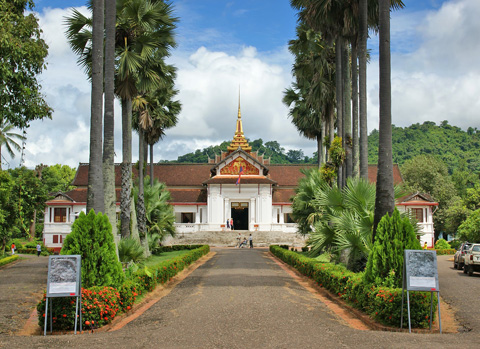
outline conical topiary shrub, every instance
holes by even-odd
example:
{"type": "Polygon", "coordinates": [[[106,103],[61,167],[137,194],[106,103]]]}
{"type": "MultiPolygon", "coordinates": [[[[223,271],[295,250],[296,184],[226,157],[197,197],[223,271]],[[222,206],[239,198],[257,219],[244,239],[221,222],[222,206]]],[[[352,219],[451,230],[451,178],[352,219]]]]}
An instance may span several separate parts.
{"type": "Polygon", "coordinates": [[[399,211],[395,209],[391,217],[387,214],[382,218],[378,225],[374,244],[369,256],[364,277],[367,282],[372,283],[378,286],[383,285],[385,280],[392,280],[392,271],[394,272],[393,283],[393,287],[402,287],[402,277],[404,257],[404,250],[407,249],[417,250],[421,249],[420,243],[417,238],[413,227],[408,217],[401,218],[399,211]]]}
{"type": "Polygon", "coordinates": [[[107,216],[100,213],[96,214],[92,209],[87,216],[82,212],[72,225],[72,231],[65,239],[61,253],[63,255],[81,255],[82,287],[86,288],[94,286],[107,286],[116,287],[120,286],[124,279],[124,275],[122,270],[122,266],[117,257],[115,244],[113,238],[111,226],[107,216]]]}

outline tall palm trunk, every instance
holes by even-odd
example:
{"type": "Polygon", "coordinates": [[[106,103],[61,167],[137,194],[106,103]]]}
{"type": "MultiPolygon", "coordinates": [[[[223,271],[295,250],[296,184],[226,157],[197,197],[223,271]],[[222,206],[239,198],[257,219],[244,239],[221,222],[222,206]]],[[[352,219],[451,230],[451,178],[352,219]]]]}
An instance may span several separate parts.
{"type": "Polygon", "coordinates": [[[137,222],[140,236],[143,238],[146,238],[146,229],[145,214],[144,191],[144,148],[144,131],[140,125],[139,128],[139,156],[138,185],[138,197],[136,211],[137,209],[137,222]]]}
{"type": "Polygon", "coordinates": [[[104,18],[104,4],[103,0],[93,0],[92,47],[92,82],[91,105],[90,144],[89,165],[87,195],[87,212],[92,209],[96,212],[104,212],[104,201],[102,161],[102,120],[103,98],[103,40],[104,18]]]}
{"type": "Polygon", "coordinates": [[[391,103],[391,72],[390,49],[390,0],[379,0],[379,94],[379,101],[380,105],[379,112],[379,139],[378,168],[376,188],[376,194],[373,235],[372,242],[375,240],[376,229],[381,218],[387,213],[391,215],[395,207],[394,202],[393,168],[392,151],[391,103]]]}
{"type": "MultiPolygon", "coordinates": [[[[329,140],[328,144],[330,145],[333,143],[335,135],[335,114],[333,105],[330,105],[329,108],[329,114],[328,112],[329,120],[329,140]]],[[[326,149],[326,155],[329,162],[331,160],[328,151],[329,149],[326,149]]],[[[331,146],[327,147],[329,148],[331,146]]]]}
{"type": "Polygon", "coordinates": [[[359,78],[359,108],[360,112],[359,119],[360,128],[359,151],[360,177],[368,181],[368,140],[367,117],[367,48],[368,28],[367,24],[368,10],[367,0],[359,0],[359,78]]]}
{"type": "Polygon", "coordinates": [[[358,89],[357,52],[357,40],[356,36],[352,43],[352,52],[351,56],[352,62],[352,122],[352,177],[358,177],[359,173],[359,132],[358,128],[359,124],[358,115],[358,89]]]}
{"type": "MultiPolygon", "coordinates": [[[[343,138],[343,91],[342,84],[343,86],[342,71],[342,53],[343,41],[342,36],[338,35],[336,40],[335,47],[336,60],[335,61],[335,73],[336,87],[336,91],[337,125],[337,132],[338,136],[343,138]]],[[[343,188],[343,165],[339,165],[338,172],[337,183],[339,188],[343,188]]]]}
{"type": "Polygon", "coordinates": [[[144,171],[144,177],[148,175],[148,143],[146,142],[145,133],[144,131],[144,139],[143,143],[144,149],[144,164],[145,162],[144,171]]]}
{"type": "Polygon", "coordinates": [[[150,186],[153,187],[154,168],[153,165],[153,154],[154,144],[152,143],[153,144],[149,144],[150,150],[150,186]]]}
{"type": "Polygon", "coordinates": [[[106,34],[105,41],[105,83],[105,91],[104,132],[103,155],[103,171],[105,211],[111,225],[115,243],[117,244],[116,203],[115,182],[114,147],[114,82],[115,68],[114,64],[115,56],[115,36],[116,6],[115,1],[106,1],[105,18],[105,30],[106,34]]]}
{"type": "Polygon", "coordinates": [[[132,159],[132,100],[127,98],[128,99],[122,99],[122,169],[121,204],[121,237],[128,237],[130,234],[131,208],[132,169],[131,163],[132,159]]]}
{"type": "Polygon", "coordinates": [[[344,124],[344,139],[343,143],[346,154],[346,159],[344,169],[344,183],[346,183],[345,178],[348,178],[352,176],[352,124],[351,101],[351,82],[350,73],[349,50],[349,46],[347,42],[345,42],[342,52],[343,52],[342,59],[342,66],[343,84],[344,90],[343,94],[344,104],[344,124]]]}
{"type": "Polygon", "coordinates": [[[319,137],[317,137],[317,144],[318,160],[318,164],[319,170],[325,161],[324,141],[325,139],[325,131],[326,129],[324,120],[323,119],[321,129],[321,133],[319,137]]]}

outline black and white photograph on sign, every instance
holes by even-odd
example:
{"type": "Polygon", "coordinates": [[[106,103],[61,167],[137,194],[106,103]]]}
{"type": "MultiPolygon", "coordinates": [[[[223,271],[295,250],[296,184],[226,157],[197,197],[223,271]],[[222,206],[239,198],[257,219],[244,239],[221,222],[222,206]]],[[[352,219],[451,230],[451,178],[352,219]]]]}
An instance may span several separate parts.
{"type": "Polygon", "coordinates": [[[411,251],[406,255],[407,259],[406,263],[409,286],[416,288],[437,289],[437,283],[435,275],[437,274],[436,267],[436,257],[434,253],[426,253],[423,251],[411,251]]]}
{"type": "Polygon", "coordinates": [[[77,262],[75,257],[65,257],[61,258],[56,258],[51,260],[51,268],[49,278],[49,293],[53,294],[60,293],[76,293],[77,277],[77,262]]]}

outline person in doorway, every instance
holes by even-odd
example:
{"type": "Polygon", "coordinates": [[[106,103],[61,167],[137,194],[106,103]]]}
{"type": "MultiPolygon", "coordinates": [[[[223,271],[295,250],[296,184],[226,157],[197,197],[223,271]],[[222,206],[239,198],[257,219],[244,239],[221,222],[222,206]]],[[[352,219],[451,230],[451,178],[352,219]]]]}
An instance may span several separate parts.
{"type": "Polygon", "coordinates": [[[425,242],[423,248],[425,250],[427,250],[428,249],[427,242],[425,242]]]}
{"type": "Polygon", "coordinates": [[[39,257],[41,253],[41,245],[38,243],[36,247],[37,255],[37,257],[39,257]]]}
{"type": "Polygon", "coordinates": [[[11,254],[14,255],[16,247],[14,243],[12,243],[11,248],[11,254]]]}
{"type": "Polygon", "coordinates": [[[227,218],[226,223],[227,230],[228,229],[230,229],[230,218],[227,218]]]}
{"type": "Polygon", "coordinates": [[[253,241],[252,234],[250,234],[248,240],[249,240],[249,244],[250,248],[253,248],[253,241]]]}
{"type": "Polygon", "coordinates": [[[231,230],[234,230],[234,224],[233,226],[234,223],[233,218],[230,218],[230,226],[231,230]]]}
{"type": "Polygon", "coordinates": [[[239,233],[236,239],[237,241],[236,246],[234,247],[240,248],[241,242],[241,233],[239,233]]]}

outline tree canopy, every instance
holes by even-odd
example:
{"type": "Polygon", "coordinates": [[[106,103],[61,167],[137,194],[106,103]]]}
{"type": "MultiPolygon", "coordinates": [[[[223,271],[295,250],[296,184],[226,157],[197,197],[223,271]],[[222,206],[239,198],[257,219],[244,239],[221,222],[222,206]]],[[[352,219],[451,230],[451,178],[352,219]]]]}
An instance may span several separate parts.
{"type": "Polygon", "coordinates": [[[45,59],[48,53],[48,47],[40,36],[42,32],[39,27],[37,19],[32,13],[24,15],[27,8],[32,9],[34,5],[32,0],[18,0],[12,1],[0,0],[0,104],[1,108],[0,117],[6,120],[16,127],[24,128],[29,126],[29,122],[36,119],[51,118],[52,110],[45,101],[40,91],[41,87],[37,80],[36,76],[46,68],[45,59]]]}

